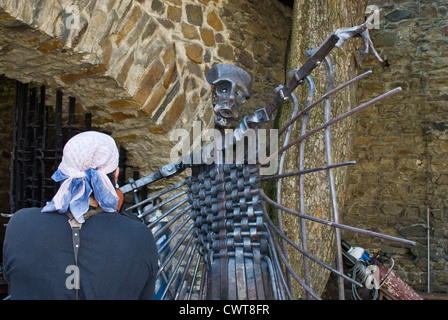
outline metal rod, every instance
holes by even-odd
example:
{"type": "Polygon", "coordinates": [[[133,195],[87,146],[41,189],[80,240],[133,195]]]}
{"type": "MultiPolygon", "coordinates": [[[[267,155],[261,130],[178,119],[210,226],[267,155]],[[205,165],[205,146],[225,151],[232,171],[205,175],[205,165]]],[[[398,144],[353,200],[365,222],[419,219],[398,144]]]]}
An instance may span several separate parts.
{"type": "Polygon", "coordinates": [[[170,234],[170,236],[165,242],[158,250],[159,252],[163,252],[163,251],[170,243],[180,231],[181,230],[183,229],[188,222],[190,222],[190,219],[185,219],[179,227],[174,231],[170,234]]]}
{"type": "Polygon", "coordinates": [[[257,180],[259,181],[267,181],[269,180],[282,178],[296,176],[303,176],[307,174],[320,171],[327,170],[331,168],[336,168],[351,165],[356,164],[356,161],[352,160],[353,161],[349,161],[335,164],[328,166],[324,166],[307,169],[301,170],[295,172],[291,172],[282,174],[269,176],[265,177],[261,177],[257,180]]]}
{"type": "MultiPolygon", "coordinates": [[[[293,118],[297,114],[298,110],[298,101],[296,95],[292,92],[291,96],[293,104],[293,111],[290,118],[293,118]]],[[[279,178],[277,182],[277,190],[276,194],[277,196],[277,200],[280,204],[282,201],[282,178],[279,178]]],[[[281,175],[283,171],[283,168],[286,152],[283,152],[280,157],[278,171],[278,175],[281,175]]],[[[283,143],[284,146],[288,144],[293,126],[290,126],[287,131],[283,143]]],[[[280,209],[277,209],[277,217],[279,225],[283,230],[283,225],[282,212],[280,209]]],[[[288,257],[286,249],[286,244],[282,240],[282,245],[284,252],[285,256],[288,257]]],[[[287,277],[288,284],[290,287],[290,278],[288,274],[287,277]]]]}
{"type": "MultiPolygon", "coordinates": [[[[179,275],[178,271],[189,248],[194,238],[193,234],[189,240],[184,251],[182,253],[180,258],[179,258],[177,263],[168,282],[164,292],[161,297],[162,301],[163,300],[166,294],[168,289],[173,283],[175,279],[179,275]]],[[[175,294],[173,298],[176,299],[176,296],[178,296],[180,290],[182,290],[182,282],[178,284],[180,285],[175,289],[175,294]]]]}
{"type": "MultiPolygon", "coordinates": [[[[178,290],[174,299],[177,300],[178,298],[184,282],[187,274],[189,271],[191,264],[193,258],[196,253],[196,247],[198,246],[198,242],[195,242],[192,247],[186,264],[184,268],[184,272],[183,273],[180,282],[180,290],[178,290]]],[[[191,242],[194,238],[193,235],[190,239],[189,243],[187,244],[187,248],[189,247],[191,242]]],[[[187,252],[187,249],[185,249],[184,252],[187,252]]],[[[189,284],[192,286],[193,284],[194,283],[189,284]]]]}
{"type": "MultiPolygon", "coordinates": [[[[305,185],[304,181],[305,177],[303,173],[299,177],[298,185],[299,193],[299,202],[300,212],[304,213],[306,212],[305,197],[305,185]]],[[[306,223],[305,219],[300,218],[300,222],[301,238],[302,246],[305,251],[308,251],[308,244],[306,223]]],[[[307,76],[307,80],[309,88],[305,109],[309,107],[312,103],[315,91],[315,86],[314,82],[311,77],[307,76]]],[[[304,171],[305,151],[305,139],[299,145],[299,171],[304,171]]],[[[307,126],[310,113],[310,111],[303,113],[301,131],[301,135],[305,134],[307,130],[307,126]]],[[[310,282],[309,275],[309,265],[307,257],[303,256],[303,265],[306,284],[310,282]]]]}
{"type": "Polygon", "coordinates": [[[181,187],[185,185],[187,181],[183,181],[179,183],[166,189],[154,195],[153,195],[146,199],[140,202],[135,204],[128,208],[128,210],[132,210],[138,207],[148,203],[157,198],[171,191],[181,187]]]}
{"type": "Polygon", "coordinates": [[[188,199],[184,199],[168,210],[158,218],[148,224],[148,228],[152,228],[159,222],[170,214],[178,208],[187,202],[188,202],[188,199]]]}
{"type": "Polygon", "coordinates": [[[188,193],[188,190],[184,190],[168,198],[155,206],[151,207],[150,209],[146,210],[137,217],[140,218],[141,218],[156,210],[166,204],[187,193],[188,193]]]}
{"type": "Polygon", "coordinates": [[[186,232],[183,235],[179,241],[176,245],[170,252],[166,259],[163,262],[159,268],[158,272],[157,273],[157,278],[171,260],[174,256],[174,255],[188,235],[193,229],[194,225],[192,225],[194,224],[190,225],[186,232]]]}
{"type": "MultiPolygon", "coordinates": [[[[323,300],[305,283],[304,283],[291,267],[283,253],[277,240],[275,237],[272,237],[273,243],[275,247],[276,248],[281,260],[282,260],[284,265],[288,270],[293,277],[305,290],[305,291],[310,293],[314,298],[318,300],[323,300]]],[[[264,202],[262,203],[263,209],[266,213],[266,210],[264,202]]]]}
{"type": "MultiPolygon", "coordinates": [[[[154,234],[154,237],[157,238],[164,232],[176,221],[189,210],[192,208],[192,205],[189,205],[182,210],[174,217],[160,229],[154,234]]],[[[188,219],[191,219],[189,216],[188,219]]]]}
{"type": "Polygon", "coordinates": [[[345,225],[322,219],[307,215],[293,210],[281,205],[277,203],[271,199],[260,189],[260,195],[270,204],[276,207],[280,208],[284,211],[297,216],[302,217],[309,220],[327,225],[333,227],[342,229],[367,235],[405,244],[414,246],[416,243],[413,241],[405,239],[387,235],[367,230],[345,225]]]}
{"type": "MultiPolygon", "coordinates": [[[[280,262],[278,257],[274,246],[271,232],[267,225],[265,223],[265,227],[267,231],[269,240],[269,244],[268,248],[272,258],[274,270],[275,270],[276,277],[279,277],[281,281],[280,284],[282,284],[284,290],[288,296],[288,297],[291,301],[293,298],[292,294],[290,290],[290,286],[288,285],[286,280],[281,269],[280,262]]],[[[282,294],[282,298],[284,298],[284,292],[280,291],[280,287],[279,289],[279,294],[282,294]]]]}
{"type": "MultiPolygon", "coordinates": [[[[336,191],[333,168],[327,169],[328,175],[330,191],[330,197],[333,215],[333,221],[337,223],[339,222],[339,214],[338,205],[336,197],[336,191]]],[[[343,266],[340,230],[336,228],[334,232],[336,251],[337,270],[341,273],[343,273],[343,266]]],[[[329,166],[333,165],[331,139],[331,128],[327,127],[324,133],[327,165],[329,166]]],[[[334,70],[331,62],[329,58],[325,56],[325,64],[327,69],[328,79],[328,83],[327,92],[331,91],[334,83],[334,70]]],[[[325,122],[329,122],[331,119],[331,99],[330,97],[325,100],[325,122]]],[[[344,285],[343,280],[340,276],[338,279],[338,292],[340,300],[345,300],[344,285]]]]}
{"type": "Polygon", "coordinates": [[[274,231],[283,239],[287,242],[295,249],[308,258],[319,264],[325,268],[336,274],[340,277],[360,287],[364,286],[360,283],[347,276],[342,272],[344,271],[337,270],[318,259],[313,256],[306,251],[302,248],[301,248],[296,244],[288,237],[278,228],[276,227],[270,218],[269,215],[265,214],[265,219],[268,224],[268,227],[272,229],[274,231]]]}
{"type": "Polygon", "coordinates": [[[307,107],[301,111],[281,128],[278,133],[279,136],[285,132],[290,125],[291,125],[298,119],[308,112],[314,107],[325,100],[333,95],[342,89],[366,77],[372,73],[372,71],[370,70],[348,81],[327,93],[312,103],[307,107]]]}
{"type": "Polygon", "coordinates": [[[196,252],[197,256],[198,257],[196,262],[194,271],[191,282],[190,287],[189,293],[188,294],[187,299],[190,300],[193,292],[195,282],[196,282],[197,275],[198,273],[199,267],[202,257],[198,252],[196,252]]]}
{"type": "Polygon", "coordinates": [[[314,129],[301,136],[290,143],[286,146],[279,149],[277,153],[272,154],[263,161],[265,162],[260,165],[269,163],[273,158],[278,156],[282,152],[312,135],[354,114],[382,100],[402,90],[400,86],[394,89],[371,100],[333,119],[314,129]]]}

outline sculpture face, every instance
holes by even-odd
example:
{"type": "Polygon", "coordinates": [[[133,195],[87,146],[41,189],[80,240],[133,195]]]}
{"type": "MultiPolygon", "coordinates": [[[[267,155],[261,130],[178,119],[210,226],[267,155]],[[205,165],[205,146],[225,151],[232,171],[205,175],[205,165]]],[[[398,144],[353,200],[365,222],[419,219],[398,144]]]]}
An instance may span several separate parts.
{"type": "Polygon", "coordinates": [[[240,106],[244,104],[251,94],[251,77],[247,72],[240,68],[233,65],[223,64],[217,64],[207,73],[206,77],[209,83],[213,85],[212,101],[215,115],[215,126],[219,128],[229,128],[234,120],[238,119],[238,110],[240,106]]]}
{"type": "Polygon", "coordinates": [[[238,108],[246,102],[246,98],[242,86],[237,83],[234,83],[228,80],[223,80],[215,83],[213,90],[213,98],[212,98],[215,116],[215,125],[222,128],[229,128],[232,122],[238,118],[238,108]]]}

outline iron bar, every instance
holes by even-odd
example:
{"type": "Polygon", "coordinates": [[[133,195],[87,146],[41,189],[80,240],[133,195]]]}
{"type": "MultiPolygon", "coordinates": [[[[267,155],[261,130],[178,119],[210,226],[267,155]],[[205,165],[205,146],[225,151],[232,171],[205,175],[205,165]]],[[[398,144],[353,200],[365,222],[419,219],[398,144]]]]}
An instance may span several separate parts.
{"type": "Polygon", "coordinates": [[[174,200],[179,197],[188,193],[188,190],[184,190],[180,192],[174,195],[173,195],[160,203],[156,205],[151,207],[151,208],[144,211],[139,215],[138,214],[138,218],[141,218],[158,209],[162,207],[166,204],[174,200]]]}
{"type": "MultiPolygon", "coordinates": [[[[327,170],[330,190],[330,198],[333,215],[333,221],[337,223],[339,222],[339,214],[334,177],[334,171],[332,167],[327,170]]],[[[336,228],[334,232],[336,251],[336,258],[338,271],[343,274],[343,265],[340,230],[336,228]]],[[[332,166],[333,162],[331,140],[331,127],[327,127],[324,132],[327,166],[332,166]]],[[[327,69],[328,79],[327,93],[332,90],[334,81],[334,70],[331,62],[329,58],[325,56],[325,64],[327,69]]],[[[331,119],[331,96],[325,100],[325,122],[329,122],[331,119]]],[[[340,300],[345,300],[344,285],[343,280],[340,276],[338,279],[338,292],[340,300]]]]}
{"type": "Polygon", "coordinates": [[[159,252],[163,252],[164,250],[176,236],[185,226],[188,222],[191,222],[191,219],[185,219],[180,226],[175,229],[170,235],[169,237],[165,242],[158,250],[159,252]]]}
{"type": "Polygon", "coordinates": [[[281,128],[278,133],[279,136],[283,134],[287,129],[290,126],[298,119],[308,112],[314,107],[325,100],[341,90],[342,89],[368,76],[373,72],[370,70],[346,82],[334,89],[329,92],[328,92],[319,98],[314,102],[310,104],[304,109],[301,111],[281,128]]]}
{"type": "Polygon", "coordinates": [[[148,224],[148,228],[152,228],[158,223],[162,220],[169,215],[178,208],[187,202],[188,202],[188,199],[184,199],[178,203],[174,206],[172,207],[159,217],[153,221],[152,221],[148,224]]]}
{"type": "MultiPolygon", "coordinates": [[[[189,205],[182,210],[167,223],[160,229],[155,232],[154,237],[157,238],[164,232],[177,220],[189,210],[192,208],[192,205],[189,205]]],[[[187,218],[190,219],[190,217],[187,218]]]]}
{"type": "Polygon", "coordinates": [[[276,207],[280,208],[284,211],[299,217],[302,217],[306,219],[333,227],[342,229],[363,234],[370,236],[401,243],[413,246],[417,243],[416,242],[405,239],[383,234],[367,230],[341,224],[307,215],[288,208],[277,203],[271,199],[260,189],[260,195],[270,204],[276,207]]]}
{"type": "MultiPolygon", "coordinates": [[[[197,251],[196,250],[197,245],[198,247],[198,242],[195,242],[192,247],[186,264],[184,267],[184,271],[181,278],[180,283],[180,290],[177,290],[176,296],[173,298],[176,300],[178,299],[181,292],[183,288],[183,284],[185,280],[187,274],[190,270],[191,263],[193,258],[197,251]]],[[[191,241],[195,238],[192,236],[189,241],[183,254],[185,254],[186,253],[188,249],[187,248],[191,245],[191,241]]],[[[183,255],[182,258],[178,260],[180,261],[183,259],[183,255]]],[[[191,286],[194,284],[190,284],[191,286]]]]}
{"type": "Polygon", "coordinates": [[[157,277],[158,277],[162,271],[164,271],[165,268],[169,263],[174,256],[175,252],[176,253],[180,246],[185,240],[189,233],[193,230],[194,226],[193,224],[191,225],[190,225],[186,232],[183,235],[174,248],[172,248],[170,252],[167,256],[166,258],[159,267],[156,278],[157,277]]]}
{"type": "MultiPolygon", "coordinates": [[[[305,212],[305,202],[304,198],[305,192],[304,176],[303,174],[299,176],[298,186],[299,192],[299,206],[301,212],[305,212]]],[[[311,77],[307,76],[307,80],[309,88],[306,102],[305,109],[309,108],[312,103],[315,91],[315,86],[314,82],[311,77]]],[[[306,222],[304,219],[300,219],[301,240],[304,250],[308,251],[308,243],[306,226],[306,222]]],[[[302,141],[299,145],[299,171],[303,171],[304,169],[305,145],[305,141],[302,141]]],[[[310,281],[309,276],[309,265],[307,257],[303,257],[303,263],[305,282],[309,285],[310,281]]],[[[301,135],[306,133],[310,111],[304,113],[302,118],[301,135]]]]}
{"type": "MultiPolygon", "coordinates": [[[[291,291],[290,292],[291,289],[286,280],[281,269],[280,262],[276,252],[275,247],[273,247],[273,242],[272,235],[268,227],[265,222],[265,227],[268,233],[269,243],[269,252],[272,258],[273,262],[273,266],[276,277],[279,277],[282,281],[278,283],[283,285],[284,290],[288,296],[288,297],[291,301],[293,298],[291,291]]],[[[280,291],[281,290],[279,287],[279,294],[282,294],[282,298],[284,298],[284,292],[280,291]]]]}
{"type": "MultiPolygon", "coordinates": [[[[282,260],[284,265],[289,272],[298,283],[304,288],[306,292],[309,292],[311,296],[318,300],[322,300],[307,284],[303,282],[290,265],[287,260],[283,253],[277,240],[275,237],[270,237],[273,241],[273,243],[279,255],[281,260],[282,260]]],[[[262,205],[265,215],[268,215],[267,214],[264,202],[263,201],[262,205]]]]}
{"type": "Polygon", "coordinates": [[[270,228],[274,231],[283,239],[288,243],[295,249],[308,258],[313,261],[327,269],[336,274],[340,277],[360,287],[364,286],[360,283],[347,276],[342,272],[344,271],[340,271],[328,265],[322,261],[316,258],[310,254],[305,250],[301,248],[296,244],[288,237],[278,228],[276,227],[270,218],[269,215],[265,213],[265,218],[269,228],[270,228]]]}
{"type": "Polygon", "coordinates": [[[74,134],[73,130],[74,128],[73,127],[76,123],[75,111],[76,105],[76,99],[72,97],[69,97],[69,103],[68,122],[68,127],[69,125],[68,132],[68,139],[70,139],[74,134]]]}
{"type": "Polygon", "coordinates": [[[165,194],[171,191],[179,188],[185,185],[187,181],[183,181],[158,193],[154,195],[153,195],[146,199],[142,201],[131,206],[132,207],[127,208],[128,210],[132,210],[140,206],[144,205],[165,194]]]}
{"type": "MultiPolygon", "coordinates": [[[[179,258],[177,263],[168,282],[164,292],[161,297],[162,300],[165,296],[168,289],[173,283],[173,282],[178,275],[178,271],[189,248],[194,238],[193,234],[188,241],[188,242],[185,249],[182,253],[180,258],[179,258]]],[[[173,298],[174,299],[176,299],[176,297],[179,293],[180,290],[182,290],[182,281],[175,290],[175,294],[173,298]]]]}
{"type": "MultiPolygon", "coordinates": [[[[55,119],[55,155],[56,159],[54,163],[54,171],[57,170],[57,169],[62,158],[63,143],[62,120],[62,109],[63,95],[62,91],[58,90],[56,94],[56,98],[55,119]]],[[[58,188],[57,184],[55,184],[55,190],[58,188]]]]}
{"type": "Polygon", "coordinates": [[[310,58],[305,62],[301,68],[297,70],[288,82],[283,91],[282,89],[275,97],[273,101],[265,108],[268,115],[271,116],[274,112],[284,101],[284,97],[288,97],[297,87],[298,85],[302,84],[305,77],[309,75],[329,53],[340,39],[340,38],[333,33],[326,39],[310,58]]]}
{"type": "Polygon", "coordinates": [[[295,172],[291,172],[275,175],[263,177],[259,177],[258,181],[262,182],[263,181],[268,181],[274,179],[278,179],[287,177],[298,176],[302,176],[306,174],[327,170],[331,168],[336,168],[356,164],[356,161],[352,160],[353,161],[349,161],[335,164],[328,166],[324,166],[307,169],[301,170],[295,172]]]}
{"type": "MultiPolygon", "coordinates": [[[[298,106],[299,108],[298,101],[296,95],[292,92],[291,97],[293,104],[293,111],[290,118],[294,118],[298,111],[298,106]]],[[[282,186],[282,178],[277,179],[277,201],[281,204],[282,186]]],[[[280,176],[283,172],[283,168],[286,152],[283,152],[280,157],[279,163],[278,174],[280,176]]],[[[293,126],[289,126],[283,142],[283,146],[288,145],[291,134],[293,126]]],[[[283,225],[282,212],[280,209],[277,209],[277,217],[279,226],[283,229],[283,225]]],[[[284,241],[282,241],[282,245],[284,252],[285,256],[288,257],[286,249],[286,245],[284,241]]],[[[288,285],[290,285],[290,278],[287,274],[288,285]]]]}
{"type": "Polygon", "coordinates": [[[190,288],[187,299],[190,300],[193,292],[194,286],[194,285],[196,282],[196,280],[200,264],[202,257],[198,252],[196,252],[198,257],[196,262],[194,271],[191,282],[190,287],[190,288]]]}
{"type": "Polygon", "coordinates": [[[264,163],[269,163],[273,158],[278,156],[282,152],[312,135],[350,116],[378,102],[402,90],[400,86],[373,99],[345,113],[327,122],[320,126],[319,126],[296,139],[290,143],[286,146],[279,149],[278,152],[271,155],[265,159],[264,163]]]}

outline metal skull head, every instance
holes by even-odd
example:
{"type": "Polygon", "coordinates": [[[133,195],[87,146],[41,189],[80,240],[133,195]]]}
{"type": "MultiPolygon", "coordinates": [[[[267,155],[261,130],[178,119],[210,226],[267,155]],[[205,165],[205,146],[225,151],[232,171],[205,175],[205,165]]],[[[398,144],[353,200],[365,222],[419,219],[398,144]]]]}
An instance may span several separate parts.
{"type": "Polygon", "coordinates": [[[215,116],[215,126],[222,128],[229,128],[233,121],[238,118],[238,108],[242,105],[249,99],[252,93],[252,80],[250,75],[244,70],[236,66],[227,64],[217,64],[210,69],[207,73],[206,78],[209,84],[213,85],[213,96],[212,100],[215,116]]]}

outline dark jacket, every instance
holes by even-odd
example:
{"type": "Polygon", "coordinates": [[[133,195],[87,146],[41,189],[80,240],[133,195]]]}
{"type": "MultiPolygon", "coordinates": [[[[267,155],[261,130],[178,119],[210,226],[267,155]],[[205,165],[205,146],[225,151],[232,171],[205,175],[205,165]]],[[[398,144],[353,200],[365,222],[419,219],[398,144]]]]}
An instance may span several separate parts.
{"type": "Polygon", "coordinates": [[[158,262],[158,254],[152,232],[142,223],[116,213],[99,213],[86,220],[80,231],[80,246],[78,260],[78,268],[76,270],[72,242],[72,232],[66,215],[58,213],[42,213],[40,208],[28,208],[19,211],[13,215],[7,226],[3,252],[4,278],[9,284],[11,299],[75,299],[74,279],[75,273],[79,274],[80,284],[79,299],[118,299],[122,300],[133,299],[153,299],[158,262]]]}

